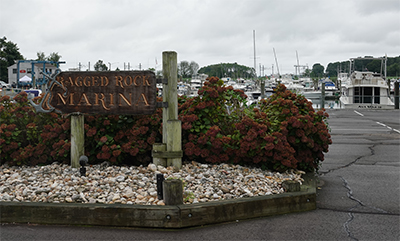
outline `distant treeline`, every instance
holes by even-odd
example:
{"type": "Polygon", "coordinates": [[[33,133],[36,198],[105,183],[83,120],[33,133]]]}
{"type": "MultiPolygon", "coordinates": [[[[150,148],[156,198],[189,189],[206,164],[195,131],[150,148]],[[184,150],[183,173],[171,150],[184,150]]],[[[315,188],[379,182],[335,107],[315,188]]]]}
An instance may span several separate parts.
{"type": "MultiPolygon", "coordinates": [[[[226,77],[230,77],[234,79],[241,78],[247,79],[255,77],[255,72],[254,68],[237,64],[238,63],[221,63],[203,67],[198,70],[198,73],[206,74],[209,76],[214,76],[220,78],[226,77]]],[[[309,76],[313,78],[330,77],[337,77],[338,73],[349,73],[350,61],[339,62],[329,63],[326,69],[318,63],[314,64],[312,68],[305,71],[304,75],[309,76]]],[[[381,60],[375,59],[361,59],[355,61],[355,65],[353,70],[364,71],[368,70],[372,72],[383,73],[383,68],[381,71],[381,60]]],[[[400,56],[396,57],[387,57],[387,77],[400,77],[400,56]]]]}
{"type": "Polygon", "coordinates": [[[220,78],[229,77],[236,79],[238,78],[242,78],[247,79],[255,77],[255,72],[254,68],[252,68],[242,65],[240,65],[236,63],[219,63],[221,64],[216,64],[203,67],[198,70],[198,73],[205,74],[209,75],[207,76],[212,76],[220,78]]]}
{"type": "MultiPolygon", "coordinates": [[[[354,70],[363,71],[368,70],[368,71],[380,73],[381,71],[381,60],[375,59],[374,60],[370,59],[364,59],[360,60],[355,60],[355,66],[354,70]]],[[[345,73],[349,73],[350,61],[346,61],[340,62],[329,63],[327,67],[325,72],[326,76],[335,77],[337,76],[338,72],[345,73]]],[[[396,57],[387,57],[387,77],[396,77],[400,76],[400,56],[396,57]]],[[[383,69],[382,72],[383,74],[383,69]]]]}

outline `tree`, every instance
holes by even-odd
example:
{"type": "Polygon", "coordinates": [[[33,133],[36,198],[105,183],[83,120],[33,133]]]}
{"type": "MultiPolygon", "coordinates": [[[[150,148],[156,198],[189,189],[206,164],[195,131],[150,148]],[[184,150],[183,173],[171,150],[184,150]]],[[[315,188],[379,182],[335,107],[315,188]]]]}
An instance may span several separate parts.
{"type": "Polygon", "coordinates": [[[40,61],[45,61],[46,60],[45,53],[43,52],[37,52],[37,59],[35,60],[40,61]]]}
{"type": "Polygon", "coordinates": [[[196,62],[192,61],[190,63],[190,71],[191,73],[189,74],[193,75],[196,75],[199,69],[199,66],[196,62]]]}
{"type": "Polygon", "coordinates": [[[181,61],[178,65],[178,75],[182,77],[182,78],[186,78],[191,77],[190,72],[191,72],[190,69],[190,65],[188,61],[181,61]]]}
{"type": "Polygon", "coordinates": [[[311,70],[307,68],[304,72],[305,73],[302,75],[307,76],[309,77],[311,73],[311,70]]]}
{"type": "Polygon", "coordinates": [[[324,76],[324,66],[320,65],[322,64],[317,63],[315,64],[314,64],[312,69],[311,76],[311,77],[315,78],[319,78],[324,76]]]}
{"type": "Polygon", "coordinates": [[[194,75],[196,75],[199,69],[199,65],[194,61],[191,61],[190,63],[187,61],[181,61],[178,65],[178,75],[182,77],[183,78],[189,78],[194,75]]]}
{"type": "Polygon", "coordinates": [[[7,41],[7,39],[4,35],[4,37],[0,39],[0,80],[7,82],[8,82],[8,72],[7,67],[8,67],[16,63],[17,60],[22,60],[24,59],[22,55],[19,51],[19,49],[16,44],[10,41],[7,41]]]}
{"type": "Polygon", "coordinates": [[[60,62],[58,61],[60,60],[62,56],[57,53],[59,52],[54,52],[50,54],[47,58],[48,61],[56,62],[60,62]]]}
{"type": "Polygon", "coordinates": [[[50,54],[50,55],[46,57],[44,52],[43,52],[39,51],[41,52],[37,52],[37,59],[35,60],[40,61],[44,61],[59,62],[59,60],[60,60],[62,56],[57,53],[59,52],[54,52],[50,54]]]}
{"type": "Polygon", "coordinates": [[[395,58],[397,59],[397,64],[396,62],[392,64],[387,67],[387,76],[397,77],[400,76],[400,57],[395,58]]]}
{"type": "Polygon", "coordinates": [[[214,76],[220,78],[226,77],[239,78],[250,78],[255,77],[255,72],[254,68],[252,68],[234,63],[221,63],[219,64],[211,65],[203,67],[198,70],[198,73],[203,73],[208,75],[209,76],[214,76]]]}
{"type": "Polygon", "coordinates": [[[95,64],[94,67],[95,71],[107,71],[108,69],[105,63],[104,64],[102,60],[98,60],[95,64]]]}

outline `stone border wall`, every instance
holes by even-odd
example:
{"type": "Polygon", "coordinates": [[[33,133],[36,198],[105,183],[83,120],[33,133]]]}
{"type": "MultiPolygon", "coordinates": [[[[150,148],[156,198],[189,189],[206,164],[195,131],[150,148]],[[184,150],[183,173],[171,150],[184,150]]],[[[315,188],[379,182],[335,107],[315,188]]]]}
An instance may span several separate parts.
{"type": "Polygon", "coordinates": [[[89,225],[110,226],[133,227],[162,228],[182,228],[205,225],[283,214],[297,212],[308,211],[316,209],[316,177],[312,174],[307,174],[304,178],[304,182],[299,192],[289,192],[280,194],[210,202],[204,203],[164,206],[140,205],[105,204],[74,204],[64,203],[60,204],[46,203],[12,202],[0,202],[0,223],[24,223],[47,224],[70,225],[89,225]]]}

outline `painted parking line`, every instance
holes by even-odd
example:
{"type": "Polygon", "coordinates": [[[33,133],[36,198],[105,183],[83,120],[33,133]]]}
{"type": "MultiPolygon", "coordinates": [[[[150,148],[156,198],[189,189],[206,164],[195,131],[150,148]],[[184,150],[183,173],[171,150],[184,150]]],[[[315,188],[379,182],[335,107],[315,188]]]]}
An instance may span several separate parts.
{"type": "MultiPolygon", "coordinates": [[[[379,122],[376,122],[377,124],[387,128],[391,130],[392,131],[394,131],[400,134],[400,131],[384,124],[379,122]]],[[[355,113],[363,117],[365,115],[359,112],[354,110],[355,113]]]]}
{"type": "Polygon", "coordinates": [[[387,128],[391,130],[392,131],[394,131],[400,134],[400,131],[391,127],[379,122],[376,122],[377,124],[387,128]]]}
{"type": "Polygon", "coordinates": [[[355,113],[361,116],[365,116],[363,114],[357,111],[354,111],[355,113]]]}

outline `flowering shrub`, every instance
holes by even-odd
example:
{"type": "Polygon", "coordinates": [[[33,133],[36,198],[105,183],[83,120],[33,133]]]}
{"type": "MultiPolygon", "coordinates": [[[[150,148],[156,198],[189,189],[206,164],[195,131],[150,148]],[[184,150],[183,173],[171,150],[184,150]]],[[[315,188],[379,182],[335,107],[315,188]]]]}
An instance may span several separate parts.
{"type": "MultiPolygon", "coordinates": [[[[317,169],[320,162],[324,160],[324,152],[328,152],[328,145],[332,144],[331,137],[327,125],[326,120],[329,116],[324,109],[315,112],[311,103],[303,96],[299,96],[286,89],[285,85],[279,85],[274,95],[267,99],[261,102],[260,112],[265,113],[270,124],[271,131],[275,133],[281,133],[280,140],[284,143],[290,145],[287,149],[292,155],[285,160],[281,160],[281,163],[275,162],[276,168],[283,166],[297,168],[304,170],[312,170],[317,169]]],[[[279,160],[275,158],[275,161],[279,160]]]]}
{"type": "Polygon", "coordinates": [[[324,110],[315,112],[310,102],[302,96],[298,96],[286,89],[285,85],[279,85],[274,95],[260,103],[260,108],[249,109],[245,108],[246,104],[244,92],[237,90],[233,90],[231,86],[227,87],[217,78],[212,77],[199,92],[199,96],[194,98],[183,101],[180,107],[180,117],[182,121],[183,139],[183,148],[186,158],[202,162],[216,163],[227,162],[258,166],[270,169],[282,171],[291,168],[296,168],[308,171],[318,169],[318,165],[324,158],[323,152],[328,152],[328,146],[331,142],[330,135],[325,121],[328,116],[324,110]]]}
{"type": "Polygon", "coordinates": [[[70,126],[69,119],[62,118],[59,114],[53,113],[35,113],[34,108],[29,104],[26,92],[21,92],[11,100],[9,96],[4,96],[0,98],[0,148],[1,165],[6,162],[10,165],[22,165],[31,164],[29,165],[43,164],[56,161],[62,162],[66,161],[70,151],[70,126]]]}
{"type": "Polygon", "coordinates": [[[246,97],[242,90],[234,90],[232,86],[223,86],[223,82],[215,77],[211,77],[198,92],[198,96],[194,98],[185,99],[179,107],[179,118],[182,122],[182,144],[184,153],[186,158],[199,161],[203,161],[211,163],[229,162],[232,158],[232,151],[237,148],[235,141],[232,135],[235,130],[235,125],[241,118],[245,109],[243,105],[246,101],[246,97]]]}
{"type": "MultiPolygon", "coordinates": [[[[36,113],[29,103],[26,92],[22,92],[11,100],[9,96],[3,96],[0,100],[0,150],[1,164],[7,163],[11,165],[27,165],[48,164],[56,161],[62,163],[70,163],[70,119],[56,113],[36,113]]],[[[129,164],[133,165],[146,164],[151,161],[151,154],[152,145],[156,142],[161,142],[161,120],[162,112],[159,108],[153,116],[117,116],[85,115],[85,153],[89,158],[90,163],[109,161],[115,164],[129,164]]],[[[37,97],[36,101],[41,100],[37,97]]]]}
{"type": "Polygon", "coordinates": [[[152,145],[157,142],[161,142],[161,132],[162,110],[158,109],[155,114],[148,116],[136,116],[116,115],[104,116],[100,115],[90,116],[85,116],[85,128],[86,132],[85,147],[86,154],[90,159],[92,163],[98,161],[109,161],[114,164],[145,165],[152,161],[151,156],[152,145]]]}
{"type": "MultiPolygon", "coordinates": [[[[225,86],[219,78],[211,77],[199,91],[199,95],[191,99],[181,95],[178,99],[179,109],[179,118],[182,122],[182,146],[185,159],[208,163],[233,163],[256,166],[279,171],[294,168],[309,171],[317,170],[320,162],[324,160],[324,152],[328,152],[328,146],[332,143],[326,122],[328,115],[324,110],[315,112],[310,101],[287,90],[284,85],[279,85],[274,95],[260,102],[259,108],[247,107],[246,96],[243,91],[234,89],[230,86],[225,86]]],[[[70,119],[55,113],[36,113],[28,101],[26,92],[22,92],[11,100],[9,96],[5,96],[0,99],[0,150],[1,164],[20,165],[48,164],[55,161],[70,163],[70,119]]],[[[157,109],[155,114],[147,116],[105,115],[85,115],[85,153],[92,164],[108,161],[114,164],[145,165],[151,162],[151,152],[153,143],[162,143],[162,109],[157,109]]]]}

